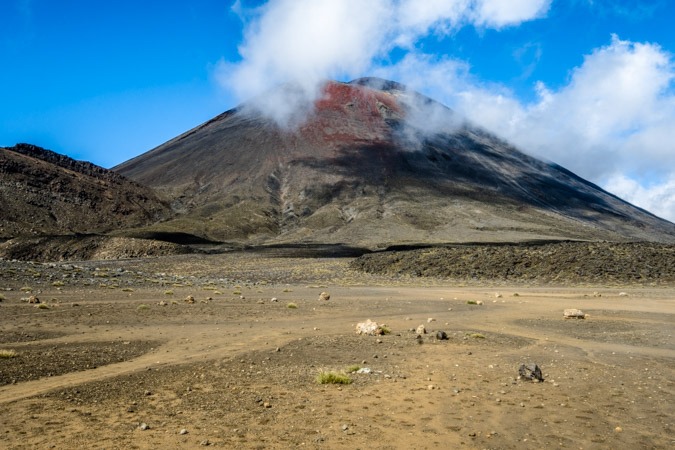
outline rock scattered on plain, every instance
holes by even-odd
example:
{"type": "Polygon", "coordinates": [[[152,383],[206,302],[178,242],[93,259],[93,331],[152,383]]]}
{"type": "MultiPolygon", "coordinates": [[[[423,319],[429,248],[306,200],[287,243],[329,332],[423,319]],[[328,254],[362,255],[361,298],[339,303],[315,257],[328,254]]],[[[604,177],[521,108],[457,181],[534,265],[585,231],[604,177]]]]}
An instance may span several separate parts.
{"type": "Polygon", "coordinates": [[[565,319],[568,319],[572,318],[577,319],[585,319],[586,315],[585,313],[578,309],[565,309],[563,314],[565,319]]]}
{"type": "Polygon", "coordinates": [[[362,334],[367,335],[373,336],[378,335],[384,335],[383,325],[378,324],[369,319],[364,322],[358,323],[356,326],[356,333],[360,335],[362,334]]]}

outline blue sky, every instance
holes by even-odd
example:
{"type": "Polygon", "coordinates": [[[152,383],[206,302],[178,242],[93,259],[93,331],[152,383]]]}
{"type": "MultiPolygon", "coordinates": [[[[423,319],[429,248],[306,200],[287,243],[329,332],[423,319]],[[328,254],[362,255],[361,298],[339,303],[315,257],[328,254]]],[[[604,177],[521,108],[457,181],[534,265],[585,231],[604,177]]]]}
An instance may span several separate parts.
{"type": "Polygon", "coordinates": [[[298,77],[311,84],[325,78],[347,80],[372,74],[401,81],[443,102],[537,156],[555,161],[626,199],[675,221],[675,36],[671,23],[675,13],[675,1],[547,0],[372,0],[175,1],[1,0],[0,13],[4,31],[0,36],[0,147],[26,141],[108,168],[146,151],[281,82],[298,77]]]}

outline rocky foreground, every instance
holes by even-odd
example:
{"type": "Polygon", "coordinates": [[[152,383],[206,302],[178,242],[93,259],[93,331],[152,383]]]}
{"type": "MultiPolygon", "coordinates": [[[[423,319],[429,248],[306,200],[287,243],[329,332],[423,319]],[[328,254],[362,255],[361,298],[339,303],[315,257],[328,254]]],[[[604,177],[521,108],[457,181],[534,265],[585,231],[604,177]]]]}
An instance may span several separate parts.
{"type": "Polygon", "coordinates": [[[352,268],[375,274],[394,276],[429,277],[471,283],[499,282],[545,284],[629,284],[666,285],[675,283],[675,245],[648,243],[572,242],[561,242],[548,244],[468,245],[366,254],[351,263],[352,268]]]}
{"type": "Polygon", "coordinates": [[[476,282],[468,288],[443,278],[371,274],[348,267],[353,258],[322,258],[272,257],[251,251],[208,255],[180,255],[120,260],[39,263],[0,260],[0,447],[15,449],[52,448],[306,448],[323,449],[464,448],[468,449],[589,448],[673,448],[675,390],[674,284],[651,287],[633,283],[610,288],[601,283],[578,287],[476,282]],[[356,335],[356,323],[373,319],[388,333],[377,336],[356,335]],[[519,369],[522,364],[540,366],[543,383],[519,378],[519,369]],[[580,308],[585,319],[564,319],[566,308],[580,308]],[[318,382],[326,373],[347,384],[318,382]]]}

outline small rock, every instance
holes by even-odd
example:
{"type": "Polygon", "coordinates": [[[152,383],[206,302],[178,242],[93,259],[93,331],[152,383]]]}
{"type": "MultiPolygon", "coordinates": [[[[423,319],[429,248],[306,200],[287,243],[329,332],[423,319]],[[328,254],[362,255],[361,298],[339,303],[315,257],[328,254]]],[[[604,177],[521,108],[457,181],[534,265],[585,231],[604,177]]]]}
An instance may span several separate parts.
{"type": "Polygon", "coordinates": [[[369,319],[364,322],[356,324],[356,333],[360,335],[363,334],[372,336],[384,334],[383,326],[369,319]]]}
{"type": "Polygon", "coordinates": [[[586,315],[585,313],[578,309],[565,309],[563,314],[565,319],[575,318],[578,319],[585,319],[586,315]]]}
{"type": "Polygon", "coordinates": [[[422,324],[417,327],[416,332],[418,335],[422,335],[427,333],[425,326],[422,324]]]}
{"type": "Polygon", "coordinates": [[[211,444],[211,443],[208,439],[203,441],[202,442],[201,440],[200,445],[205,446],[210,446],[211,444]]]}
{"type": "Polygon", "coordinates": [[[275,297],[274,296],[271,300],[271,302],[278,302],[278,299],[275,297]]]}
{"type": "Polygon", "coordinates": [[[150,390],[145,390],[144,393],[145,396],[149,396],[153,394],[152,393],[150,390]]]}
{"type": "Polygon", "coordinates": [[[350,427],[346,424],[343,424],[341,427],[342,431],[347,431],[349,428],[350,427]]]}
{"type": "Polygon", "coordinates": [[[435,319],[433,318],[428,318],[427,321],[427,323],[431,323],[435,321],[435,319]]]}
{"type": "Polygon", "coordinates": [[[30,296],[28,299],[28,303],[31,304],[40,304],[41,302],[38,297],[34,296],[30,296]]]}
{"type": "Polygon", "coordinates": [[[179,431],[179,435],[184,435],[188,434],[188,431],[186,429],[182,429],[179,431]]]}
{"type": "Polygon", "coordinates": [[[613,430],[617,433],[621,433],[623,431],[622,428],[623,427],[618,426],[613,430]]]}
{"type": "Polygon", "coordinates": [[[477,303],[475,304],[479,305],[483,305],[483,301],[481,300],[479,300],[475,302],[477,303]]]}
{"type": "Polygon", "coordinates": [[[264,408],[270,408],[272,407],[270,403],[268,402],[264,402],[263,405],[264,408]]]}
{"type": "Polygon", "coordinates": [[[185,299],[185,303],[192,304],[196,303],[195,302],[195,300],[193,296],[192,295],[188,295],[185,299]]]}
{"type": "Polygon", "coordinates": [[[519,375],[521,379],[525,379],[527,380],[543,382],[544,380],[541,370],[538,365],[533,363],[523,364],[519,367],[519,375]]]}
{"type": "Polygon", "coordinates": [[[330,294],[326,292],[321,292],[321,294],[319,296],[319,300],[322,301],[326,301],[330,299],[330,294]]]}
{"type": "Polygon", "coordinates": [[[439,340],[448,340],[448,336],[446,332],[444,331],[439,330],[436,334],[436,338],[439,340]]]}
{"type": "Polygon", "coordinates": [[[629,295],[625,292],[620,292],[618,295],[621,297],[625,297],[629,295]]]}
{"type": "Polygon", "coordinates": [[[150,429],[150,426],[146,423],[142,423],[139,425],[139,429],[144,431],[150,429]]]}

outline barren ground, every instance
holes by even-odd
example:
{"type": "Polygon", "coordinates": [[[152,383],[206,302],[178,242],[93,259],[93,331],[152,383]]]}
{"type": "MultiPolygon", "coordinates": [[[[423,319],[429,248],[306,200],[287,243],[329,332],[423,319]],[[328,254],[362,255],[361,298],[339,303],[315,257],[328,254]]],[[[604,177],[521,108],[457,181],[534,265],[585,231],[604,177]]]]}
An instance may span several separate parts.
{"type": "Polygon", "coordinates": [[[362,274],[349,268],[350,259],[272,258],[240,253],[208,256],[188,255],[139,260],[76,263],[36,264],[0,261],[0,350],[14,350],[17,356],[0,359],[0,448],[97,448],[101,449],[214,448],[483,448],[666,449],[675,445],[675,285],[580,286],[490,283],[470,283],[466,286],[437,279],[362,274]],[[317,384],[315,378],[321,370],[345,371],[353,365],[371,369],[371,374],[352,374],[350,385],[317,384]],[[356,336],[354,325],[369,318],[388,325],[392,333],[380,337],[356,336]],[[517,380],[519,364],[535,362],[543,369],[544,383],[517,380]],[[563,320],[564,308],[579,308],[590,315],[586,320],[563,320]],[[429,332],[420,340],[413,330],[423,323],[429,332]],[[36,295],[47,307],[21,301],[36,295]],[[449,340],[435,340],[436,330],[445,330],[449,340]],[[331,293],[330,301],[317,300],[322,290],[331,293]],[[195,298],[194,305],[183,302],[189,294],[195,298]]]}

